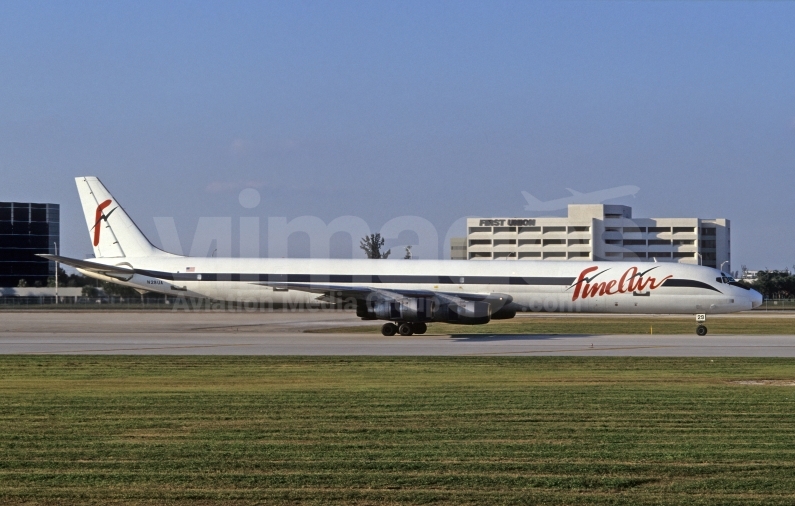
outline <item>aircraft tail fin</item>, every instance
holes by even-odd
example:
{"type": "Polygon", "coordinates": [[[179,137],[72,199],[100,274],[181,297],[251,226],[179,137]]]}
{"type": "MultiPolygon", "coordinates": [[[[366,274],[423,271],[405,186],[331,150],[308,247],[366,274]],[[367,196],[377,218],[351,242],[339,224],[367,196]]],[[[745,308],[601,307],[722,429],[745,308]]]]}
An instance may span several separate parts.
{"type": "Polygon", "coordinates": [[[136,257],[170,255],[152,245],[109,192],[97,177],[79,177],[75,179],[84,214],[91,238],[95,256],[99,258],[136,257]]]}

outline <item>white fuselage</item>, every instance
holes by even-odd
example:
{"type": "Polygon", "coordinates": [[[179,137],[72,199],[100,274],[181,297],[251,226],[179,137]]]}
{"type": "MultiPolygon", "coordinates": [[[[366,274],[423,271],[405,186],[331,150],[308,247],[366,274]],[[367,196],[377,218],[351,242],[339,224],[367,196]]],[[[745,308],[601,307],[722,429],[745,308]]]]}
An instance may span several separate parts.
{"type": "Polygon", "coordinates": [[[320,295],[309,291],[280,287],[278,283],[301,283],[306,286],[366,287],[378,290],[423,290],[448,294],[464,293],[507,294],[524,311],[657,314],[666,313],[726,313],[747,310],[760,305],[763,297],[759,293],[728,282],[717,269],[676,263],[615,262],[389,260],[210,258],[183,257],[170,255],[135,258],[96,258],[92,262],[134,269],[129,276],[109,277],[84,270],[83,274],[145,290],[177,296],[205,298],[228,301],[299,304],[316,302],[320,295]]]}

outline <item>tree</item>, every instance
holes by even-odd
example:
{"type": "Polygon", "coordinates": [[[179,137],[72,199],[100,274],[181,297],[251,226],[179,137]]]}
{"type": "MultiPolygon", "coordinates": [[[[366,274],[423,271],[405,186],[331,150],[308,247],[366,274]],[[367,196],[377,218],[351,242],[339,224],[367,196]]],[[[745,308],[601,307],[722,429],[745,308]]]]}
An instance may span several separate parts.
{"type": "MultiPolygon", "coordinates": [[[[62,267],[58,266],[58,283],[60,287],[81,287],[94,284],[95,280],[76,272],[69,275],[62,267]]],[[[54,278],[48,278],[47,282],[49,287],[54,287],[55,282],[54,278]]]]}
{"type": "Polygon", "coordinates": [[[405,249],[405,252],[404,259],[410,259],[412,258],[411,245],[407,245],[405,249]]]}
{"type": "Polygon", "coordinates": [[[89,285],[84,285],[86,286],[83,286],[81,291],[83,296],[88,297],[97,297],[98,295],[98,289],[94,287],[89,285]]]}
{"type": "Polygon", "coordinates": [[[127,298],[136,298],[140,295],[136,290],[131,287],[125,286],[110,282],[101,281],[100,284],[104,292],[109,296],[127,298]]]}
{"type": "Polygon", "coordinates": [[[758,271],[757,278],[752,286],[767,298],[789,298],[795,296],[795,277],[787,270],[781,271],[774,270],[770,271],[758,271]]]}
{"type": "Polygon", "coordinates": [[[82,287],[91,284],[93,280],[79,273],[76,273],[68,275],[61,269],[59,273],[59,282],[61,286],[74,287],[82,287]]]}
{"type": "Polygon", "coordinates": [[[365,251],[367,258],[374,259],[385,259],[391,254],[391,249],[383,253],[381,251],[385,241],[380,235],[380,233],[374,233],[361,239],[360,248],[365,251]]]}
{"type": "Polygon", "coordinates": [[[24,279],[20,279],[17,286],[20,287],[27,287],[28,285],[27,281],[24,279]]]}
{"type": "MultiPolygon", "coordinates": [[[[70,279],[70,275],[68,275],[64,269],[59,265],[58,268],[58,286],[62,286],[64,287],[68,285],[70,279]]],[[[53,277],[53,287],[55,284],[55,280],[53,277]]],[[[78,273],[74,275],[79,275],[78,273]]],[[[79,276],[83,277],[82,275],[79,276]]],[[[49,278],[48,281],[49,284],[49,278]]]]}

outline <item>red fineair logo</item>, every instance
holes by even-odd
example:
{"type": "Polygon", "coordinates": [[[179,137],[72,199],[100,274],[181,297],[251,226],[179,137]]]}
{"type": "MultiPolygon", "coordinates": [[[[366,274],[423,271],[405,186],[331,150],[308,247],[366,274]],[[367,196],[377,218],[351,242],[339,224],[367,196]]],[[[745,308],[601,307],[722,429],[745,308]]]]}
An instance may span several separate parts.
{"type": "Polygon", "coordinates": [[[587,275],[598,270],[598,266],[593,266],[585,269],[581,272],[576,281],[570,288],[574,288],[572,301],[600,296],[605,296],[625,293],[638,292],[657,289],[666,280],[674,276],[670,275],[666,276],[658,281],[657,278],[648,275],[649,272],[657,268],[656,266],[640,273],[637,267],[630,267],[617,279],[595,279],[611,269],[605,269],[591,276],[587,275]]]}
{"type": "Polygon", "coordinates": [[[94,230],[93,245],[98,246],[100,238],[100,233],[101,227],[99,226],[100,222],[104,220],[107,224],[107,219],[110,215],[110,214],[117,209],[115,208],[106,215],[103,213],[104,209],[108,207],[112,203],[112,199],[107,199],[98,205],[96,209],[95,222],[94,226],[91,228],[94,230]]]}

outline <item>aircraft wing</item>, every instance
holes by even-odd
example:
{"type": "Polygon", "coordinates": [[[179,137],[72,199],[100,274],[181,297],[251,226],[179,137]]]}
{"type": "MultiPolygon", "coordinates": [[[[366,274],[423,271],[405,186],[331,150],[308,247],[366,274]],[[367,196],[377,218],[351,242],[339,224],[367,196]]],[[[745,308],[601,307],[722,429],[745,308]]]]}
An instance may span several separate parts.
{"type": "Polygon", "coordinates": [[[133,273],[132,269],[123,267],[102,264],[85,260],[81,260],[54,255],[44,254],[37,254],[37,256],[53,261],[61,263],[77,268],[101,274],[124,274],[129,275],[133,273]]]}
{"type": "Polygon", "coordinates": [[[257,284],[271,287],[316,293],[322,295],[321,299],[326,300],[344,299],[350,297],[363,300],[381,299],[394,300],[405,298],[431,298],[435,297],[449,302],[466,301],[480,301],[503,305],[510,303],[512,299],[511,295],[496,293],[452,293],[428,290],[406,289],[383,289],[365,286],[338,285],[317,283],[264,282],[263,282],[257,284]]]}

